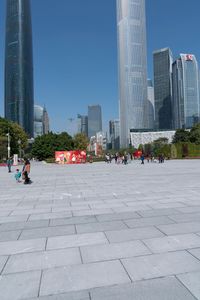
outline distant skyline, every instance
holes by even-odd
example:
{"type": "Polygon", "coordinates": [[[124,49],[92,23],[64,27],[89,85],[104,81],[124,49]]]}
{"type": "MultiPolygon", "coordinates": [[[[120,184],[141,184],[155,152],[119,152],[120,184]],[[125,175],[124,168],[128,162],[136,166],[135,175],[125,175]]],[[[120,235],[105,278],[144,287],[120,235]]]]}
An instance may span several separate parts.
{"type": "MultiPolygon", "coordinates": [[[[77,113],[86,114],[88,105],[97,104],[102,106],[103,128],[108,130],[108,120],[118,118],[118,85],[116,5],[115,0],[32,0],[33,45],[34,51],[34,82],[35,104],[46,105],[49,115],[51,129],[56,132],[64,130],[73,131],[73,128],[66,128],[70,126],[68,119],[77,117],[77,113]]],[[[190,0],[189,6],[186,0],[146,0],[147,30],[148,68],[148,77],[153,78],[152,60],[152,51],[161,48],[170,47],[173,53],[174,59],[178,57],[180,53],[193,53],[200,63],[200,46],[198,39],[200,23],[199,18],[200,2],[196,0],[190,0]]],[[[4,54],[5,32],[5,0],[0,0],[0,115],[4,116],[4,54]]]]}

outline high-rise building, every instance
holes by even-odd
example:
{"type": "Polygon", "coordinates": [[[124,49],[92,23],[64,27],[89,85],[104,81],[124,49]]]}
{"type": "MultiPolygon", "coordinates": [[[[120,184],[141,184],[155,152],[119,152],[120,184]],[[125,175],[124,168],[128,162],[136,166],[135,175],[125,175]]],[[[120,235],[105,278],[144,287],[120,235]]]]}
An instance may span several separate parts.
{"type": "Polygon", "coordinates": [[[5,59],[5,118],[15,122],[22,126],[29,136],[29,137],[33,137],[33,126],[34,104],[33,79],[33,66],[32,43],[32,34],[31,15],[30,0],[7,0],[6,29],[5,59]]]}
{"type": "Polygon", "coordinates": [[[96,133],[102,131],[102,115],[101,106],[99,105],[91,105],[89,106],[88,107],[88,137],[91,138],[91,137],[96,135],[96,133]]]}
{"type": "Polygon", "coordinates": [[[180,54],[180,58],[176,60],[173,64],[172,82],[173,84],[173,124],[175,129],[181,129],[190,128],[196,123],[200,122],[200,95],[199,76],[199,72],[198,63],[195,56],[191,54],[180,54]]]}
{"type": "Polygon", "coordinates": [[[147,94],[146,112],[146,119],[147,121],[146,128],[151,129],[151,130],[154,129],[155,113],[155,107],[154,90],[153,83],[151,79],[148,79],[147,94]]]}
{"type": "Polygon", "coordinates": [[[48,113],[45,106],[44,105],[43,114],[43,134],[48,134],[50,130],[49,119],[48,113]]]}
{"type": "Polygon", "coordinates": [[[145,4],[145,0],[117,0],[117,16],[118,38],[118,55],[119,77],[119,90],[120,94],[119,99],[120,121],[120,143],[122,147],[128,147],[130,140],[130,129],[140,129],[145,128],[145,103],[147,100],[147,61],[146,38],[146,27],[145,4]]]}
{"type": "Polygon", "coordinates": [[[112,149],[118,150],[120,147],[120,138],[119,140],[120,136],[120,121],[118,120],[113,120],[109,121],[109,132],[110,142],[112,149]]]}
{"type": "Polygon", "coordinates": [[[38,105],[34,105],[34,138],[35,138],[39,136],[43,135],[44,131],[43,133],[43,122],[44,108],[38,105]]]}
{"type": "Polygon", "coordinates": [[[171,80],[172,72],[172,65],[173,59],[171,50],[168,48],[164,48],[153,52],[154,70],[154,82],[155,104],[155,129],[172,129],[172,78],[171,80]]]}
{"type": "Polygon", "coordinates": [[[88,116],[78,114],[77,117],[77,131],[78,133],[82,133],[86,135],[87,137],[88,135],[88,116]]]}
{"type": "Polygon", "coordinates": [[[38,105],[34,105],[34,138],[38,137],[36,136],[42,136],[40,135],[47,134],[49,131],[49,119],[47,111],[45,106],[43,107],[38,105]]]}

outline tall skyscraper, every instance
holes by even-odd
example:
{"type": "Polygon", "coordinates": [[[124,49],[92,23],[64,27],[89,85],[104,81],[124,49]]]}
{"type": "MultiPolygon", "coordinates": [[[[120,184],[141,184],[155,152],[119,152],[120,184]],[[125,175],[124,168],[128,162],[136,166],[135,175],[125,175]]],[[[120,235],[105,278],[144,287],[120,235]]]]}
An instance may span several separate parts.
{"type": "Polygon", "coordinates": [[[49,119],[47,111],[45,106],[43,107],[38,105],[34,105],[34,138],[38,137],[36,136],[42,136],[40,135],[47,134],[49,131],[49,119]]]}
{"type": "Polygon", "coordinates": [[[48,134],[50,130],[49,117],[48,113],[45,106],[44,105],[43,112],[43,132],[44,134],[48,134]]]}
{"type": "Polygon", "coordinates": [[[44,108],[38,105],[34,105],[34,138],[35,138],[39,136],[43,135],[44,131],[43,133],[43,122],[44,108]]]}
{"type": "Polygon", "coordinates": [[[120,124],[119,120],[113,120],[109,121],[109,133],[110,141],[112,148],[113,149],[118,150],[120,147],[119,141],[120,129],[120,124]]]}
{"type": "Polygon", "coordinates": [[[96,135],[96,133],[102,131],[102,115],[101,106],[99,105],[90,105],[92,106],[88,106],[88,136],[89,138],[96,135]]]}
{"type": "Polygon", "coordinates": [[[119,88],[120,94],[119,99],[120,121],[120,143],[122,147],[127,147],[129,144],[130,129],[140,129],[145,128],[145,103],[147,100],[147,66],[146,31],[145,0],[117,0],[117,16],[118,38],[118,54],[119,76],[119,88]]]}
{"type": "Polygon", "coordinates": [[[172,74],[172,65],[173,59],[171,50],[168,48],[165,48],[158,50],[153,53],[154,69],[154,82],[155,104],[155,129],[172,129],[172,82],[171,78],[172,74]]]}
{"type": "Polygon", "coordinates": [[[13,121],[21,125],[30,137],[33,137],[33,128],[34,106],[33,77],[33,66],[32,43],[32,34],[31,15],[30,0],[7,0],[6,29],[5,59],[5,118],[13,121]]]}
{"type": "Polygon", "coordinates": [[[180,54],[180,58],[176,60],[173,64],[172,82],[173,84],[173,123],[175,129],[181,129],[190,128],[196,123],[200,122],[200,95],[199,76],[199,72],[198,63],[195,56],[191,54],[180,54]]]}
{"type": "Polygon", "coordinates": [[[78,133],[82,133],[86,135],[87,137],[88,135],[88,116],[78,114],[77,117],[77,129],[78,133]]]}
{"type": "Polygon", "coordinates": [[[146,118],[147,122],[146,127],[149,129],[154,129],[155,113],[155,104],[154,93],[154,89],[153,84],[151,79],[148,79],[147,95],[146,112],[146,118]]]}

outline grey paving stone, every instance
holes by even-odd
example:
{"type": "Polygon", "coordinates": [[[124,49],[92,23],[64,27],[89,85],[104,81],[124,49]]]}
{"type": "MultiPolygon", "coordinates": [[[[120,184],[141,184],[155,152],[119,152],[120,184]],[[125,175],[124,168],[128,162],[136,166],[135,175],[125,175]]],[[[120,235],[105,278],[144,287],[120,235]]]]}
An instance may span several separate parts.
{"type": "Polygon", "coordinates": [[[97,218],[96,220],[95,216],[82,216],[78,217],[75,217],[59,219],[54,219],[50,220],[50,226],[58,226],[62,225],[79,224],[92,223],[97,222],[97,218]]]}
{"type": "Polygon", "coordinates": [[[41,284],[40,295],[49,295],[67,292],[88,289],[100,286],[105,286],[117,284],[131,282],[123,267],[119,261],[111,261],[109,262],[104,262],[88,264],[67,267],[44,271],[42,280],[41,284]]]}
{"type": "Polygon", "coordinates": [[[185,207],[185,204],[180,202],[174,202],[170,203],[158,203],[150,204],[148,205],[154,209],[158,209],[169,208],[180,208],[185,207]]]}
{"type": "Polygon", "coordinates": [[[199,237],[195,234],[183,234],[181,235],[175,235],[167,237],[156,238],[144,240],[144,242],[153,253],[159,253],[172,251],[188,249],[199,247],[200,247],[200,237],[199,237]]]}
{"type": "Polygon", "coordinates": [[[43,227],[47,227],[49,223],[49,220],[40,220],[42,221],[37,221],[21,222],[17,222],[5,223],[0,225],[0,232],[3,231],[10,231],[22,229],[37,228],[43,227]]]}
{"type": "Polygon", "coordinates": [[[34,215],[36,214],[34,214],[29,217],[29,221],[38,220],[56,219],[58,218],[71,217],[72,215],[72,213],[70,212],[60,212],[58,213],[54,213],[38,214],[34,215]]]}
{"type": "Polygon", "coordinates": [[[16,210],[12,212],[11,216],[27,215],[35,214],[48,213],[52,212],[51,211],[51,209],[49,208],[45,208],[41,209],[28,209],[20,210],[16,210]]]}
{"type": "Polygon", "coordinates": [[[3,269],[8,258],[8,256],[0,256],[0,273],[2,272],[2,268],[3,269]]]}
{"type": "Polygon", "coordinates": [[[138,241],[132,241],[130,242],[118,243],[102,245],[89,246],[81,247],[81,251],[82,257],[84,263],[101,261],[110,260],[129,257],[139,256],[147,254],[151,254],[151,252],[146,248],[142,242],[138,241]]]}
{"type": "Polygon", "coordinates": [[[33,271],[35,272],[30,272],[0,276],[0,290],[1,300],[21,300],[23,299],[37,297],[39,289],[39,285],[41,276],[41,272],[39,271],[33,271]]]}
{"type": "Polygon", "coordinates": [[[196,299],[200,299],[200,272],[197,272],[193,273],[188,273],[176,276],[179,278],[179,279],[188,289],[196,298],[196,299]]]}
{"type": "Polygon", "coordinates": [[[120,213],[117,213],[101,215],[96,216],[97,220],[100,222],[112,221],[117,220],[124,220],[129,219],[142,218],[135,212],[124,212],[120,213]]]}
{"type": "Polygon", "coordinates": [[[168,253],[150,255],[139,257],[132,258],[122,259],[123,264],[133,281],[155,278],[172,275],[180,274],[185,272],[200,271],[200,262],[187,252],[185,251],[170,252],[168,253]]]}
{"type": "Polygon", "coordinates": [[[167,224],[172,224],[175,222],[171,220],[166,216],[159,216],[157,217],[146,218],[134,219],[127,220],[123,221],[128,225],[128,227],[132,228],[139,227],[143,227],[156,225],[167,224]]]}
{"type": "Polygon", "coordinates": [[[186,223],[181,223],[165,225],[158,225],[157,228],[158,228],[163,232],[168,235],[182,234],[191,233],[195,233],[200,231],[200,222],[188,222],[186,223]]]}
{"type": "Polygon", "coordinates": [[[188,206],[190,207],[186,207],[177,209],[179,212],[186,213],[191,213],[200,212],[200,206],[188,206]]]}
{"type": "Polygon", "coordinates": [[[0,224],[12,222],[20,222],[27,221],[29,216],[30,215],[23,215],[21,216],[14,216],[0,217],[0,224]]]}
{"type": "Polygon", "coordinates": [[[138,228],[122,230],[114,231],[107,231],[105,232],[107,237],[110,242],[111,243],[128,241],[140,239],[151,238],[156,237],[160,237],[164,236],[160,231],[153,227],[141,227],[143,228],[138,228]]]}
{"type": "Polygon", "coordinates": [[[180,213],[177,215],[172,215],[168,217],[178,223],[183,222],[200,222],[200,213],[194,213],[180,214],[180,213]]]}
{"type": "Polygon", "coordinates": [[[72,248],[68,249],[62,249],[50,251],[46,251],[29,253],[14,255],[10,257],[4,269],[4,274],[9,273],[14,273],[25,272],[29,271],[46,269],[64,266],[77,264],[81,264],[81,261],[80,252],[78,248],[72,248]]]}
{"type": "Polygon", "coordinates": [[[117,286],[104,288],[100,288],[90,291],[91,296],[91,300],[196,300],[187,289],[174,277],[166,277],[162,278],[133,283],[129,284],[125,284],[117,286]]]}
{"type": "Polygon", "coordinates": [[[147,217],[162,216],[166,216],[180,213],[175,209],[170,208],[166,208],[164,209],[154,209],[146,211],[138,211],[137,213],[143,217],[147,217]]]}
{"type": "Polygon", "coordinates": [[[17,230],[19,231],[12,231],[4,232],[0,232],[0,242],[8,241],[12,241],[17,240],[21,232],[21,230],[17,230]]]}
{"type": "Polygon", "coordinates": [[[200,248],[195,248],[197,249],[190,249],[189,252],[194,256],[200,260],[200,248]]]}
{"type": "Polygon", "coordinates": [[[42,238],[44,239],[38,239],[18,241],[13,241],[1,242],[0,245],[0,255],[11,255],[19,253],[30,252],[37,251],[41,251],[45,249],[46,239],[42,238]]]}
{"type": "Polygon", "coordinates": [[[97,232],[103,231],[116,230],[126,229],[128,227],[121,221],[111,221],[113,222],[108,221],[110,222],[92,223],[86,224],[76,225],[77,233],[97,232]]]}
{"type": "Polygon", "coordinates": [[[66,236],[54,237],[48,238],[47,247],[47,249],[55,249],[73,247],[77,247],[81,246],[99,244],[103,244],[108,243],[108,239],[107,241],[105,234],[101,232],[97,232],[98,233],[75,234],[77,235],[66,236]]]}
{"type": "Polygon", "coordinates": [[[28,300],[90,300],[89,293],[86,291],[82,291],[80,292],[72,292],[66,293],[50,296],[45,296],[32,299],[25,299],[28,300]]]}
{"type": "Polygon", "coordinates": [[[23,230],[23,231],[20,237],[20,240],[29,239],[39,238],[44,237],[59,236],[70,235],[75,233],[75,226],[73,225],[68,225],[66,226],[47,227],[42,228],[38,228],[27,230],[23,230]]]}
{"type": "Polygon", "coordinates": [[[110,208],[105,208],[107,209],[96,209],[75,211],[73,212],[73,216],[85,216],[94,215],[109,214],[113,212],[110,208]]]}

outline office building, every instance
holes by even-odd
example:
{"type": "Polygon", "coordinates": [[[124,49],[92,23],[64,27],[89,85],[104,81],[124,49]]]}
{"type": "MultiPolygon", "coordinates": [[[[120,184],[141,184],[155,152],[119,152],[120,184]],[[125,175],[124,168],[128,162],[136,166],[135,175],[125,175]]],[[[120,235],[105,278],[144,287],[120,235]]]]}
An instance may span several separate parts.
{"type": "Polygon", "coordinates": [[[23,128],[30,137],[33,137],[34,102],[33,81],[33,66],[32,43],[32,34],[31,15],[30,0],[7,0],[6,27],[5,56],[5,118],[15,122],[22,126],[23,128]]]}
{"type": "Polygon", "coordinates": [[[171,78],[172,74],[172,65],[173,59],[171,50],[168,48],[165,48],[158,50],[153,53],[154,71],[154,82],[155,104],[155,129],[162,129],[166,130],[172,128],[172,82],[171,78]]]}
{"type": "Polygon", "coordinates": [[[45,106],[44,105],[43,114],[43,134],[48,134],[50,130],[49,118],[48,113],[45,106]]]}
{"type": "Polygon", "coordinates": [[[200,95],[199,76],[199,72],[198,63],[195,56],[191,54],[180,54],[180,58],[177,59],[173,64],[173,73],[172,77],[173,89],[173,123],[175,129],[188,129],[192,127],[192,126],[200,121],[200,95]]]}
{"type": "Polygon", "coordinates": [[[88,116],[84,115],[82,115],[78,114],[77,117],[77,131],[78,133],[82,133],[86,135],[87,137],[88,135],[88,116]]]}
{"type": "Polygon", "coordinates": [[[36,136],[42,136],[40,135],[47,134],[49,131],[49,120],[48,113],[46,109],[46,107],[43,107],[38,105],[34,105],[34,138],[38,137],[36,136]]]}
{"type": "Polygon", "coordinates": [[[43,135],[43,122],[44,108],[38,105],[34,105],[34,138],[38,137],[39,136],[43,135]]]}
{"type": "Polygon", "coordinates": [[[154,90],[153,83],[151,79],[148,79],[147,84],[147,99],[145,107],[145,114],[146,118],[145,123],[145,128],[151,130],[149,129],[153,130],[154,129],[155,115],[155,107],[154,90]]]}
{"type": "Polygon", "coordinates": [[[147,100],[147,61],[146,38],[146,27],[145,4],[145,0],[117,0],[117,18],[118,40],[118,58],[119,80],[119,100],[120,122],[120,141],[121,147],[126,147],[129,145],[130,129],[133,128],[138,129],[145,128],[145,104],[147,100]]]}
{"type": "Polygon", "coordinates": [[[96,136],[96,133],[102,131],[102,115],[101,106],[99,105],[91,105],[89,106],[88,107],[88,137],[91,138],[92,136],[96,136]]]}
{"type": "Polygon", "coordinates": [[[111,148],[117,150],[120,148],[120,121],[118,120],[113,120],[109,121],[109,133],[111,148]]]}

